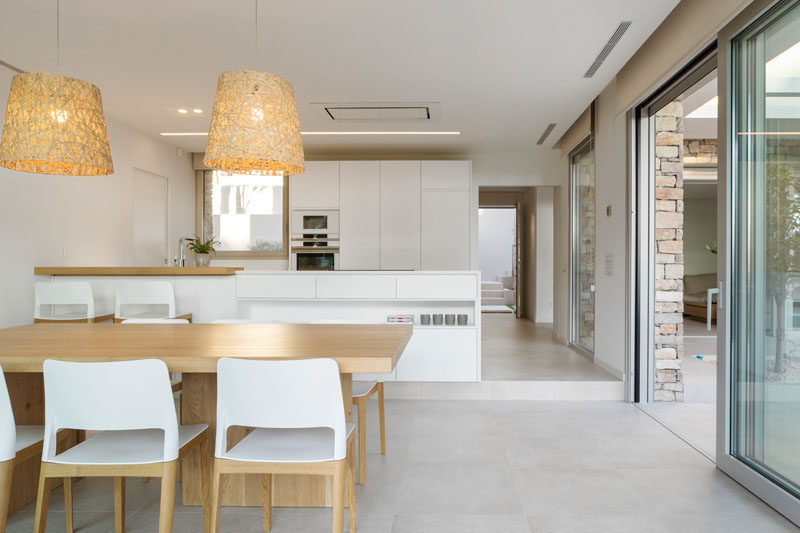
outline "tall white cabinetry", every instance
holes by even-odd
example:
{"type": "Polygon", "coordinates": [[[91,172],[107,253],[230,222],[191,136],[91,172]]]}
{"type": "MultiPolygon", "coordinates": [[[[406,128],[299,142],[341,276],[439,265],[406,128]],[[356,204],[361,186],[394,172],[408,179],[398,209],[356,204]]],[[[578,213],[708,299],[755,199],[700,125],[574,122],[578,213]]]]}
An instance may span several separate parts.
{"type": "Polygon", "coordinates": [[[289,191],[291,209],[339,209],[340,193],[340,161],[305,161],[305,171],[301,174],[291,176],[289,191]]]}
{"type": "Polygon", "coordinates": [[[385,270],[420,270],[420,205],[420,161],[380,161],[380,269],[385,270]]]}
{"type": "Polygon", "coordinates": [[[464,270],[469,268],[470,248],[470,198],[471,174],[469,161],[421,161],[421,270],[464,270]]]}
{"type": "Polygon", "coordinates": [[[381,269],[380,254],[381,201],[380,188],[380,161],[342,161],[340,165],[340,243],[339,270],[377,270],[381,269]]]}

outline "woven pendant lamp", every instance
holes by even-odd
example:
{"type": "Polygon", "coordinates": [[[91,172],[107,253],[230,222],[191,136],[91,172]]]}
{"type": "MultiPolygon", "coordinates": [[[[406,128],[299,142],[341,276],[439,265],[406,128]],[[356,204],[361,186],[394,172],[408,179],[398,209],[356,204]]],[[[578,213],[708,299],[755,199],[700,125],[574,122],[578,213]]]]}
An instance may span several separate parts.
{"type": "Polygon", "coordinates": [[[12,79],[2,136],[0,140],[0,166],[19,171],[47,174],[92,176],[113,174],[113,168],[100,91],[96,86],[81,80],[51,73],[21,73],[12,79]]]}
{"type": "Polygon", "coordinates": [[[255,71],[245,70],[222,73],[219,77],[204,160],[204,164],[211,168],[231,173],[295,175],[304,172],[304,154],[293,88],[288,81],[276,75],[255,71]]]}

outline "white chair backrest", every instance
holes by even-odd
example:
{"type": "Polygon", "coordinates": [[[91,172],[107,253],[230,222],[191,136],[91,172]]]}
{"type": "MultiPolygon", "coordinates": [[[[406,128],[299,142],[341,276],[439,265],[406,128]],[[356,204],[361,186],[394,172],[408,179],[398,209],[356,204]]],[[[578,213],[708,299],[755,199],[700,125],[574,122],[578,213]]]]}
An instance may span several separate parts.
{"type": "Polygon", "coordinates": [[[122,311],[122,307],[128,305],[166,305],[168,308],[168,315],[164,318],[172,318],[176,317],[174,291],[172,284],[166,281],[120,281],[116,283],[115,302],[115,317],[122,318],[125,316],[122,311]]]}
{"type": "Polygon", "coordinates": [[[172,319],[168,318],[164,319],[157,319],[159,318],[150,319],[144,318],[146,319],[124,319],[120,324],[189,324],[188,319],[172,319]]]}
{"type": "Polygon", "coordinates": [[[227,429],[231,426],[241,426],[263,428],[307,428],[328,427],[334,430],[334,460],[344,459],[346,455],[346,427],[339,369],[335,360],[326,358],[301,360],[269,361],[223,358],[218,361],[217,382],[217,397],[216,456],[221,458],[227,450],[227,429]]]}
{"type": "Polygon", "coordinates": [[[8,461],[15,457],[16,449],[16,431],[14,418],[6,383],[2,369],[0,366],[0,462],[8,461]]]}
{"type": "Polygon", "coordinates": [[[169,374],[165,362],[155,359],[112,362],[84,363],[58,361],[49,359],[44,361],[45,409],[45,428],[42,460],[46,461],[56,455],[56,433],[63,428],[86,430],[119,430],[162,429],[164,433],[164,462],[177,459],[178,449],[178,426],[169,374]]]}
{"type": "Polygon", "coordinates": [[[92,289],[90,284],[86,282],[35,282],[35,303],[34,318],[42,318],[41,309],[42,305],[81,305],[86,307],[86,318],[93,318],[95,314],[94,301],[92,289]]]}

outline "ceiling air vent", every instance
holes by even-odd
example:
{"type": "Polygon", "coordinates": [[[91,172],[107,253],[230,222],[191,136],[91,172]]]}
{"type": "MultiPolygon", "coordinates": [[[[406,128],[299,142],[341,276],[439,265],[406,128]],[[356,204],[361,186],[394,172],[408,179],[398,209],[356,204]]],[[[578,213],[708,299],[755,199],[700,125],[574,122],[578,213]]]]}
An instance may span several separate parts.
{"type": "Polygon", "coordinates": [[[591,78],[597,71],[618,43],[624,34],[631,25],[632,21],[622,21],[609,40],[600,52],[594,62],[584,75],[584,78],[591,78]]]}
{"type": "Polygon", "coordinates": [[[542,145],[553,130],[555,128],[556,124],[554,123],[550,123],[546,128],[539,139],[536,144],[538,145],[542,145]]]}
{"type": "Polygon", "coordinates": [[[311,103],[320,117],[333,122],[400,122],[404,121],[425,122],[438,122],[440,118],[439,102],[338,102],[336,103],[311,103]]]}

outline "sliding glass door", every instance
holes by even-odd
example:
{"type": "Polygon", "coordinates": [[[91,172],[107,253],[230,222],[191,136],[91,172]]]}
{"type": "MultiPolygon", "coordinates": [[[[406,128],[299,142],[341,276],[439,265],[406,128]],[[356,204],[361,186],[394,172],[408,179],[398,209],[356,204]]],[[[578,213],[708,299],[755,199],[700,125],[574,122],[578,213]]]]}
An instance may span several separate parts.
{"type": "Polygon", "coordinates": [[[590,353],[594,353],[595,313],[595,226],[596,219],[594,150],[593,144],[590,138],[570,155],[571,187],[571,204],[572,246],[571,271],[572,280],[571,291],[571,343],[590,353]]]}
{"type": "Polygon", "coordinates": [[[726,426],[718,446],[719,466],[796,522],[800,519],[800,371],[800,0],[780,2],[731,38],[728,57],[730,100],[727,133],[729,141],[729,203],[726,215],[729,225],[728,273],[730,301],[728,310],[727,361],[720,378],[726,380],[727,402],[720,421],[726,426]]]}

